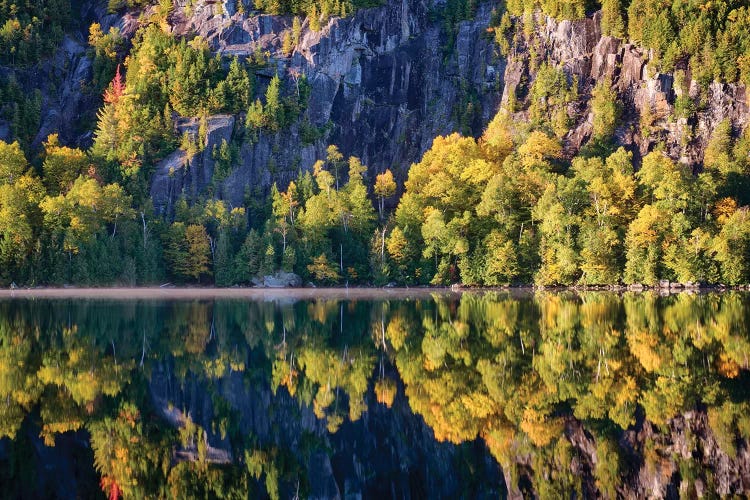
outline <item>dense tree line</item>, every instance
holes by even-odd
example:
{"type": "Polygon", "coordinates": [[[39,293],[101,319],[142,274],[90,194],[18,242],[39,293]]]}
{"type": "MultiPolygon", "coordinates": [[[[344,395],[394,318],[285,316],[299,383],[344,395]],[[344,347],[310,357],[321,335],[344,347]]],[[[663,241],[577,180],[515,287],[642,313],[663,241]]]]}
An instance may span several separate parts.
{"type": "MultiPolygon", "coordinates": [[[[749,143],[746,135],[736,138],[728,121],[719,125],[707,150],[704,169],[698,176],[657,149],[645,157],[636,173],[630,151],[605,147],[603,152],[592,146],[568,162],[564,160],[560,141],[550,132],[514,121],[501,111],[479,141],[456,135],[437,139],[420,163],[413,165],[386,238],[391,275],[409,282],[439,284],[456,283],[494,285],[518,282],[557,285],[624,283],[656,284],[660,280],[737,284],[748,282],[748,199],[743,187],[748,180],[747,148],[749,143]]],[[[605,98],[594,110],[594,124],[600,134],[611,134],[614,114],[609,108],[611,101],[605,98]]]]}
{"type": "MultiPolygon", "coordinates": [[[[609,143],[619,111],[612,91],[604,82],[593,91],[593,142],[571,161],[565,158],[559,138],[566,130],[567,85],[552,68],[539,70],[548,76],[536,80],[531,90],[530,123],[516,123],[502,110],[479,140],[455,134],[437,138],[419,163],[412,165],[398,207],[388,215],[384,202],[396,194],[397,186],[390,171],[368,180],[367,169],[356,157],[345,159],[334,145],[328,148],[327,156],[281,191],[274,185],[267,205],[231,207],[220,200],[179,198],[173,215],[154,217],[144,194],[146,178],[138,166],[165,147],[156,145],[150,153],[134,130],[121,129],[133,142],[114,136],[110,151],[103,151],[107,112],[150,112],[130,102],[129,83],[112,82],[95,146],[90,153],[61,146],[52,135],[45,144],[41,169],[30,168],[19,145],[1,143],[0,168],[0,235],[3,281],[23,283],[150,283],[170,277],[179,282],[213,282],[221,286],[246,283],[282,270],[321,284],[374,283],[502,285],[532,282],[541,285],[657,284],[661,280],[684,282],[743,284],[750,278],[750,227],[747,195],[749,138],[743,133],[738,135],[727,120],[718,126],[705,153],[704,169],[696,175],[657,149],[644,157],[636,173],[631,153],[609,143]]],[[[279,97],[280,79],[274,78],[255,116],[248,111],[247,131],[278,129],[274,118],[284,106],[279,97]]],[[[232,146],[224,142],[215,152],[217,175],[225,176],[232,167],[232,146]]],[[[140,124],[152,128],[163,117],[153,107],[154,119],[140,124]]],[[[187,106],[189,91],[182,92],[176,107],[187,106]]],[[[226,80],[239,71],[237,61],[232,63],[226,80]]]]}
{"type": "Polygon", "coordinates": [[[12,73],[7,79],[0,80],[0,117],[8,122],[12,136],[20,142],[24,149],[28,149],[39,128],[41,115],[42,95],[38,89],[30,92],[25,91],[12,73]]]}
{"type": "Polygon", "coordinates": [[[303,16],[307,19],[309,29],[318,32],[331,16],[347,17],[361,8],[374,7],[382,4],[382,0],[240,0],[238,3],[244,11],[258,10],[272,14],[294,14],[298,16],[303,16]]]}
{"type": "MultiPolygon", "coordinates": [[[[104,104],[99,112],[93,147],[88,152],[59,145],[57,136],[50,136],[32,166],[23,152],[31,138],[21,133],[13,134],[26,140],[10,143],[0,142],[0,190],[0,235],[1,259],[0,282],[32,284],[156,283],[166,279],[207,282],[215,271],[217,284],[248,283],[260,269],[271,274],[281,263],[267,258],[265,267],[253,264],[257,231],[248,233],[248,219],[244,207],[226,207],[223,202],[210,199],[181,201],[167,221],[153,215],[147,194],[152,165],[179,145],[192,157],[206,147],[206,116],[220,112],[245,113],[245,127],[237,132],[241,140],[254,141],[261,132],[274,133],[289,125],[306,105],[310,89],[303,74],[296,78],[294,89],[285,89],[278,75],[271,79],[264,93],[257,97],[252,69],[266,64],[265,54],[256,54],[250,61],[224,60],[211,54],[203,39],[178,40],[151,22],[136,33],[131,52],[122,64],[117,63],[123,40],[115,28],[104,34],[98,25],[91,25],[89,41],[94,55],[95,85],[105,81],[104,104]],[[198,135],[175,136],[174,119],[179,116],[200,117],[198,135]],[[243,263],[241,272],[233,272],[236,252],[243,263]]],[[[21,102],[5,109],[14,116],[12,124],[28,130],[23,121],[35,119],[17,84],[11,79],[0,88],[3,95],[21,102]]],[[[233,142],[219,145],[211,152],[217,163],[213,181],[218,184],[231,170],[238,146],[233,142]]],[[[254,221],[254,226],[263,229],[264,221],[254,221]]],[[[35,101],[37,121],[40,102],[35,101]]]]}
{"type": "MultiPolygon", "coordinates": [[[[21,134],[38,118],[40,99],[25,96],[13,79],[2,85],[0,92],[17,102],[3,110],[12,114],[21,142],[1,144],[0,252],[2,284],[142,284],[169,281],[184,283],[247,284],[278,271],[295,272],[305,280],[323,284],[445,284],[496,285],[531,283],[546,285],[655,284],[661,280],[739,285],[749,281],[750,228],[747,193],[749,136],[726,120],[715,129],[701,170],[693,173],[657,149],[635,164],[630,152],[612,147],[612,136],[621,111],[609,80],[598,83],[591,93],[592,140],[572,159],[560,143],[574,121],[570,110],[580,101],[578,84],[557,67],[542,63],[523,103],[512,98],[479,140],[455,134],[437,138],[419,163],[414,164],[400,190],[390,170],[370,178],[358,158],[344,158],[333,144],[310,172],[302,171],[289,186],[274,186],[269,194],[249,193],[243,206],[231,206],[216,198],[219,185],[234,169],[241,143],[258,141],[260,134],[275,134],[297,122],[309,99],[310,87],[302,74],[290,79],[275,75],[263,88],[252,71],[268,63],[261,52],[243,61],[213,55],[204,39],[176,39],[152,19],[136,32],[129,55],[120,63],[123,40],[116,28],[105,34],[97,24],[91,26],[89,40],[94,58],[95,85],[104,89],[92,149],[85,151],[64,147],[51,135],[38,156],[23,155],[31,136],[21,134]],[[207,116],[221,112],[240,116],[231,141],[215,145],[211,153],[216,163],[213,185],[201,198],[177,193],[175,207],[159,217],[153,213],[147,193],[154,164],[179,147],[191,158],[206,148],[207,116]],[[192,116],[200,125],[196,133],[175,134],[175,118],[192,116]],[[528,123],[514,122],[511,117],[525,106],[528,123]],[[387,209],[401,190],[404,194],[391,214],[387,209]]],[[[471,14],[472,3],[452,3],[447,7],[457,19],[471,14]]]]}
{"type": "MultiPolygon", "coordinates": [[[[564,295],[542,294],[530,300],[499,296],[463,296],[458,306],[439,301],[429,313],[402,306],[391,309],[382,349],[390,354],[402,379],[411,409],[423,416],[438,438],[458,444],[481,436],[515,485],[531,461],[533,489],[540,497],[561,497],[582,489],[582,479],[567,466],[578,451],[564,436],[566,414],[590,423],[599,459],[592,471],[600,495],[615,498],[629,471],[617,440],[619,432],[634,425],[641,409],[647,420],[659,426],[697,404],[707,404],[710,425],[725,452],[735,457],[737,435],[750,436],[750,422],[744,415],[748,404],[729,395],[739,385],[718,383],[735,379],[748,368],[742,351],[748,347],[745,333],[725,337],[723,326],[743,324],[744,299],[737,295],[702,297],[685,295],[660,299],[653,293],[613,296],[595,292],[581,295],[580,301],[564,295]],[[520,455],[531,460],[518,461],[520,455]]],[[[659,460],[654,454],[644,453],[644,462],[650,467],[659,460]]],[[[694,476],[683,477],[686,487],[692,489],[691,478],[704,474],[695,469],[694,476]]]]}

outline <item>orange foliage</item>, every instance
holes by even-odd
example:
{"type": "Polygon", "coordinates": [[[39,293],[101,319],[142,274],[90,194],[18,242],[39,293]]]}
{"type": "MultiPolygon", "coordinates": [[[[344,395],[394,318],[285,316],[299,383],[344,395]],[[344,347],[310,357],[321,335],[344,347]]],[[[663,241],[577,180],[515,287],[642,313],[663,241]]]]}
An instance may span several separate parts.
{"type": "Polygon", "coordinates": [[[115,104],[118,102],[124,93],[125,86],[120,70],[120,65],[117,65],[116,73],[112,81],[106,90],[105,90],[103,98],[106,103],[115,104]]]}

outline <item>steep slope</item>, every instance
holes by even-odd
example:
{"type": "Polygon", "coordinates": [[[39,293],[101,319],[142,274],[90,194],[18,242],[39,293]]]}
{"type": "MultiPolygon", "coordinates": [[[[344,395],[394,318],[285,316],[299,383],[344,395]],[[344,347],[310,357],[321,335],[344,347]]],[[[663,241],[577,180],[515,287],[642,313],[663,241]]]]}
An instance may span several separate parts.
{"type": "MultiPolygon", "coordinates": [[[[332,18],[319,32],[311,31],[304,20],[300,42],[288,57],[282,51],[284,33],[292,29],[292,16],[251,15],[238,11],[236,0],[225,0],[219,9],[214,2],[176,3],[167,20],[169,30],[178,37],[203,36],[217,55],[247,58],[260,51],[270,56],[270,65],[256,73],[260,96],[275,73],[285,77],[285,87],[293,89],[303,73],[311,86],[309,105],[294,125],[275,134],[264,134],[254,143],[244,142],[233,170],[218,193],[236,206],[241,205],[247,192],[264,195],[275,181],[282,187],[324,155],[325,146],[336,143],[345,156],[357,156],[375,173],[392,167],[402,181],[410,164],[419,159],[435,137],[455,131],[478,135],[503,103],[506,107],[512,94],[522,107],[541,63],[562,67],[570,79],[578,79],[578,99],[568,107],[575,124],[563,140],[572,156],[591,136],[590,97],[595,83],[607,77],[614,83],[625,111],[617,132],[616,141],[642,156],[663,141],[670,156],[697,168],[714,127],[728,117],[737,131],[744,128],[748,115],[744,85],[714,83],[704,90],[687,74],[659,74],[650,67],[651,53],[625,41],[601,35],[600,12],[578,21],[557,21],[540,13],[515,19],[506,36],[510,43],[507,62],[492,39],[493,3],[480,3],[473,18],[447,30],[441,16],[445,3],[409,0],[391,1],[382,7],[360,10],[350,18],[332,18]],[[687,98],[695,104],[687,112],[676,108],[677,100],[687,98]],[[650,121],[648,135],[640,124],[647,107],[650,121]]],[[[31,147],[37,149],[50,133],[59,133],[63,144],[89,146],[99,97],[91,92],[92,58],[85,43],[89,23],[99,22],[105,32],[114,25],[129,39],[146,18],[138,11],[109,15],[103,2],[84,2],[75,5],[75,23],[56,53],[32,67],[0,67],[5,78],[14,77],[23,89],[40,89],[41,103],[38,124],[31,147]]],[[[210,132],[204,154],[191,160],[176,152],[157,166],[151,192],[157,208],[165,208],[181,191],[194,195],[203,192],[213,176],[212,147],[236,138],[242,120],[209,119],[210,132]],[[171,167],[179,173],[168,176],[171,167]]],[[[0,139],[14,140],[9,120],[0,120],[0,139]]],[[[197,132],[198,121],[177,121],[177,130],[197,132]]]]}
{"type": "Polygon", "coordinates": [[[538,14],[529,19],[515,19],[508,65],[504,78],[503,102],[506,106],[513,91],[522,100],[535,79],[540,62],[562,67],[570,79],[577,78],[579,99],[574,105],[575,124],[565,139],[568,151],[575,154],[590,138],[592,132],[591,93],[597,82],[609,79],[617,91],[623,110],[622,119],[616,130],[616,143],[633,151],[637,158],[646,154],[661,142],[672,158],[697,168],[703,160],[704,151],[715,128],[723,119],[729,119],[735,130],[742,131],[749,121],[745,85],[714,82],[705,90],[683,70],[680,75],[656,72],[652,63],[653,53],[627,41],[602,35],[600,23],[602,13],[598,12],[589,18],[575,21],[560,21],[538,14]],[[677,100],[681,98],[692,105],[687,112],[680,110],[677,100]],[[642,124],[645,115],[650,115],[649,133],[644,134],[642,124]],[[524,23],[533,20],[533,29],[525,29],[524,23]]]}
{"type": "MultiPolygon", "coordinates": [[[[108,15],[103,2],[75,4],[76,15],[56,52],[33,64],[5,65],[1,132],[8,141],[20,136],[23,153],[8,149],[35,189],[21,194],[15,181],[8,213],[24,213],[28,222],[21,232],[13,223],[2,228],[3,237],[24,242],[5,248],[3,282],[155,282],[212,279],[219,285],[245,284],[283,268],[311,281],[378,283],[596,285],[678,282],[743,285],[746,281],[741,249],[750,230],[723,230],[727,217],[744,228],[750,142],[744,85],[717,82],[745,77],[722,66],[697,73],[694,46],[665,62],[664,49],[648,51],[624,40],[602,35],[602,12],[566,13],[579,20],[559,20],[528,8],[515,18],[493,3],[394,1],[361,10],[346,18],[315,16],[313,26],[300,17],[249,13],[245,1],[168,2],[108,15]],[[626,185],[618,211],[622,216],[602,236],[603,221],[587,184],[607,169],[603,162],[622,146],[617,166],[626,185]],[[653,169],[672,171],[681,206],[649,207],[662,175],[634,175],[650,151],[653,169]],[[637,236],[649,217],[671,220],[675,209],[688,218],[677,230],[665,222],[658,238],[669,255],[657,256],[637,236]],[[92,206],[91,224],[82,231],[73,212],[92,199],[75,200],[86,182],[95,192],[109,186],[107,212],[92,206]],[[404,191],[418,191],[432,181],[423,205],[393,211],[404,191]],[[93,251],[112,256],[118,246],[108,277],[93,274],[93,251]],[[389,169],[396,175],[385,196],[375,194],[376,175],[389,169]],[[46,140],[52,134],[89,151],[71,151],[46,140]],[[488,138],[475,140],[487,128],[501,142],[487,149],[488,138]],[[197,259],[189,274],[180,265],[191,251],[197,259]],[[541,226],[553,210],[571,217],[541,226]],[[653,264],[645,274],[634,271],[641,256],[653,264]],[[347,188],[347,158],[353,158],[354,184],[347,188]],[[278,195],[273,218],[269,219],[271,193],[278,195]],[[348,232],[352,216],[358,232],[355,243],[348,232]],[[91,21],[91,50],[83,44],[91,21]],[[380,215],[376,216],[371,202],[377,195],[380,215]],[[222,251],[214,254],[222,232],[222,251]]],[[[746,15],[745,8],[713,15],[718,25],[746,15]]]]}
{"type": "Polygon", "coordinates": [[[90,25],[95,22],[101,23],[105,31],[111,26],[118,25],[123,27],[127,34],[127,26],[135,27],[134,23],[128,23],[128,18],[108,13],[106,2],[91,0],[71,1],[70,26],[55,51],[33,63],[25,64],[0,63],[0,77],[4,83],[15,82],[22,93],[22,98],[32,101],[38,96],[38,105],[36,109],[21,106],[18,110],[23,116],[18,117],[12,108],[16,104],[10,95],[3,95],[0,101],[0,110],[4,109],[6,113],[0,115],[0,139],[9,142],[20,138],[28,140],[30,149],[37,150],[50,134],[59,134],[62,143],[71,145],[88,147],[91,142],[92,130],[96,121],[96,112],[101,103],[100,93],[91,87],[93,58],[89,52],[87,39],[90,25]],[[12,124],[14,117],[24,123],[21,131],[12,124]]]}
{"type": "MultiPolygon", "coordinates": [[[[300,120],[289,128],[272,135],[262,133],[256,142],[243,142],[235,169],[223,183],[222,195],[235,206],[241,204],[247,190],[267,193],[273,182],[283,186],[296,177],[299,169],[310,169],[315,161],[324,156],[327,144],[337,144],[344,156],[357,156],[375,173],[392,167],[403,180],[410,164],[418,159],[436,136],[458,130],[478,135],[498,108],[504,64],[490,38],[485,36],[493,7],[488,1],[479,6],[474,20],[460,23],[451,48],[439,16],[440,6],[412,0],[405,0],[358,12],[350,19],[333,18],[320,32],[309,31],[307,22],[303,23],[303,36],[289,58],[282,53],[282,36],[293,26],[290,16],[249,16],[235,12],[232,2],[225,3],[222,16],[216,16],[212,8],[197,8],[189,17],[183,8],[176,8],[169,20],[175,34],[183,36],[199,35],[208,40],[214,52],[228,56],[250,57],[258,50],[270,53],[270,64],[256,75],[261,94],[273,75],[277,73],[285,78],[287,88],[295,88],[300,74],[306,75],[311,88],[308,106],[300,120]],[[314,141],[304,138],[303,126],[317,128],[319,137],[314,141]]],[[[171,193],[199,193],[210,182],[213,169],[210,151],[223,140],[231,140],[235,123],[228,120],[210,121],[206,153],[190,162],[190,167],[170,185],[167,173],[187,161],[179,152],[159,165],[151,193],[157,207],[164,207],[171,193]]],[[[198,131],[195,122],[190,130],[198,131]]]]}

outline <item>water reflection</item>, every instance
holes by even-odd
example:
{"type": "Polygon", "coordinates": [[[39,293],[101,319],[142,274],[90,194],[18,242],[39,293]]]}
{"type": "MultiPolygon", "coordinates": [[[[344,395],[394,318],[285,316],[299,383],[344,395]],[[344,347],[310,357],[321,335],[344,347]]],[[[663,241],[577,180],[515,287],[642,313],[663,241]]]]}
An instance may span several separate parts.
{"type": "MultiPolygon", "coordinates": [[[[0,301],[0,436],[8,437],[0,448],[0,460],[16,467],[0,467],[0,483],[12,485],[10,497],[34,491],[21,465],[37,433],[47,446],[59,446],[72,435],[90,436],[91,452],[80,460],[94,462],[100,488],[112,497],[258,496],[282,497],[357,494],[395,496],[493,496],[505,491],[551,498],[575,493],[610,497],[649,494],[747,493],[749,480],[750,396],[748,392],[748,295],[737,293],[697,295],[615,294],[593,293],[517,295],[506,293],[421,296],[414,298],[270,300],[215,299],[167,300],[20,299],[0,301]],[[385,484],[400,466],[404,477],[385,484]]],[[[73,488],[87,492],[84,477],[73,488]]]]}

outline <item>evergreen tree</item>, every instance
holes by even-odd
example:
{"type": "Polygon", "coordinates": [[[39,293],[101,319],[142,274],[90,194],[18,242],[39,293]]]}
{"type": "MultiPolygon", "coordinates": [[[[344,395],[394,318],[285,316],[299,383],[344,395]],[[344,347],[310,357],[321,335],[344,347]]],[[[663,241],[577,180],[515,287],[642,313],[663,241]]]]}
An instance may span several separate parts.
{"type": "Polygon", "coordinates": [[[617,94],[611,86],[609,78],[598,83],[592,92],[592,99],[591,103],[593,116],[593,137],[595,140],[606,141],[610,139],[614,133],[618,121],[621,113],[617,94]]]}
{"type": "Polygon", "coordinates": [[[611,36],[617,38],[625,38],[625,24],[623,18],[621,0],[602,0],[602,15],[601,22],[602,34],[606,36],[611,36]]]}
{"type": "Polygon", "coordinates": [[[278,131],[282,126],[284,119],[284,112],[281,100],[281,81],[277,73],[271,80],[265,94],[266,101],[263,109],[264,125],[271,131],[278,131]]]}
{"type": "Polygon", "coordinates": [[[250,77],[242,63],[241,64],[236,56],[231,61],[226,79],[227,93],[228,95],[226,105],[227,110],[235,114],[248,109],[253,91],[250,77]]]}
{"type": "Polygon", "coordinates": [[[199,280],[201,276],[209,273],[210,253],[210,243],[204,227],[196,224],[186,225],[181,222],[175,222],[170,227],[165,237],[165,249],[164,254],[171,271],[175,276],[181,279],[188,279],[199,280]]]}

